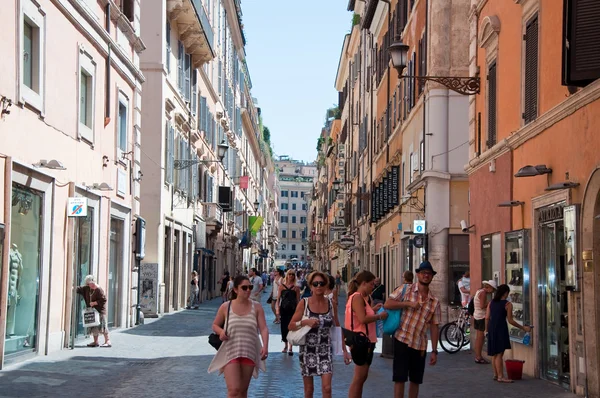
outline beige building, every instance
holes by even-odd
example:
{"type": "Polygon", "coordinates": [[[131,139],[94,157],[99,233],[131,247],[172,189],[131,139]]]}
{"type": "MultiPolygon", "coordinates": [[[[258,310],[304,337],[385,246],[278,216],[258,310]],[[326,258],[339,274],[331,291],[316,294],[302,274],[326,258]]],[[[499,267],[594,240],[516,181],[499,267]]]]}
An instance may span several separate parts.
{"type": "Polygon", "coordinates": [[[85,333],[81,323],[82,299],[74,293],[74,286],[81,285],[86,275],[93,274],[108,295],[108,328],[130,327],[135,321],[135,282],[137,275],[133,270],[132,227],[139,213],[141,137],[141,88],[144,78],[139,68],[139,54],[145,47],[140,38],[139,1],[121,0],[118,6],[107,0],[79,0],[43,1],[22,0],[3,3],[0,24],[4,29],[0,49],[3,59],[0,69],[0,145],[2,149],[0,181],[3,187],[1,222],[0,303],[0,365],[59,350],[83,338],[85,333]]]}

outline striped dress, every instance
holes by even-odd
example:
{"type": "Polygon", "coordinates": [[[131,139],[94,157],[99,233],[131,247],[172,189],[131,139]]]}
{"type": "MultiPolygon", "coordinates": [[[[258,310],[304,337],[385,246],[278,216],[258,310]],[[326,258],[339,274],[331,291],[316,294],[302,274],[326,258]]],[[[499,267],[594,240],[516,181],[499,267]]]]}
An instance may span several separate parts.
{"type": "Polygon", "coordinates": [[[258,377],[258,370],[266,371],[265,362],[261,360],[260,352],[262,347],[258,333],[258,326],[255,306],[255,302],[252,302],[251,311],[246,315],[242,316],[236,315],[232,308],[229,314],[229,321],[227,329],[229,340],[224,341],[210,365],[208,371],[210,373],[216,371],[223,372],[225,366],[231,361],[238,358],[247,358],[251,360],[256,364],[253,376],[258,377]]]}

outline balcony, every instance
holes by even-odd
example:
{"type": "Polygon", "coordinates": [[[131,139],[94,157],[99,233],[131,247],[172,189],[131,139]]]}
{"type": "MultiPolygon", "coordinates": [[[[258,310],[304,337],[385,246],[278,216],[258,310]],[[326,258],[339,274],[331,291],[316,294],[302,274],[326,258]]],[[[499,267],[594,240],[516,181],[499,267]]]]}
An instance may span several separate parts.
{"type": "Polygon", "coordinates": [[[206,232],[210,234],[219,233],[223,226],[222,221],[222,210],[220,206],[216,203],[202,203],[203,211],[203,216],[205,220],[206,224],[206,232]]]}
{"type": "Polygon", "coordinates": [[[195,68],[199,68],[205,63],[210,61],[215,58],[214,45],[214,34],[207,14],[200,0],[167,0],[167,12],[172,23],[177,23],[180,34],[180,38],[183,43],[187,53],[192,54],[193,63],[195,68]]]}

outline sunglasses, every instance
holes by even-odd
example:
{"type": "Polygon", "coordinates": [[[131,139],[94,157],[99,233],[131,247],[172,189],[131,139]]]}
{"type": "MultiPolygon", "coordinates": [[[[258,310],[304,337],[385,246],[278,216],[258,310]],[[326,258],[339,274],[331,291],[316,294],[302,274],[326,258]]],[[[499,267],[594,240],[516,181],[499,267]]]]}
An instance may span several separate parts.
{"type": "Polygon", "coordinates": [[[312,286],[315,287],[322,287],[326,286],[326,282],[322,281],[314,281],[316,282],[312,282],[312,286]]]}
{"type": "Polygon", "coordinates": [[[253,289],[253,285],[244,285],[239,287],[244,291],[248,291],[248,290],[252,291],[253,289]]]}

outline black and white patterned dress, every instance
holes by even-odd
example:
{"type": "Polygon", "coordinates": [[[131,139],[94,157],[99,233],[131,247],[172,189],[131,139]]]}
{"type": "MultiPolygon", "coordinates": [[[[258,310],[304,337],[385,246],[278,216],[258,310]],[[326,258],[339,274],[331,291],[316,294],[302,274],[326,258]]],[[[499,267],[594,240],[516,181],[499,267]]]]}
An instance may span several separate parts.
{"type": "Polygon", "coordinates": [[[307,333],[305,345],[300,346],[299,356],[301,368],[301,373],[303,377],[314,376],[320,376],[324,374],[332,373],[332,352],[331,329],[334,325],[334,319],[331,301],[329,301],[329,308],[327,313],[321,314],[311,311],[309,306],[308,308],[309,318],[319,318],[319,327],[313,328],[307,333]]]}

